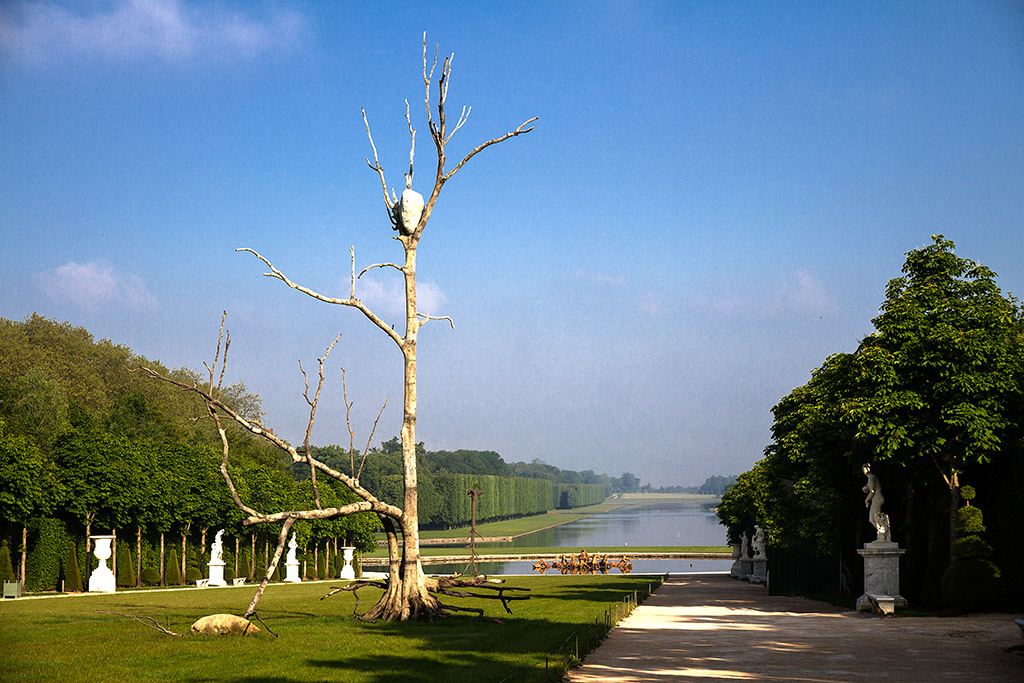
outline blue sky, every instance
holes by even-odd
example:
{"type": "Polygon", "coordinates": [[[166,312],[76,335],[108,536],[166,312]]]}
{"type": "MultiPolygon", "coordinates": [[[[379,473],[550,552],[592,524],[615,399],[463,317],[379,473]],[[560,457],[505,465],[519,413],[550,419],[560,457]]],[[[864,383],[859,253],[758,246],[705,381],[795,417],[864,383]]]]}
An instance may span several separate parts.
{"type": "MultiPolygon", "coordinates": [[[[358,445],[364,443],[378,408],[390,396],[376,441],[399,432],[402,370],[398,349],[356,311],[315,302],[262,275],[262,263],[233,249],[252,246],[295,280],[328,294],[346,294],[353,245],[358,267],[401,258],[386,218],[360,112],[364,106],[390,185],[400,184],[410,150],[403,103],[408,98],[418,135],[416,189],[428,194],[433,165],[422,101],[421,40],[455,54],[448,110],[471,104],[473,114],[448,146],[451,159],[537,115],[536,130],[474,157],[446,186],[419,248],[420,309],[455,319],[455,329],[433,321],[421,331],[418,436],[431,449],[495,449],[509,461],[538,458],[561,467],[634,474],[655,485],[698,484],[711,474],[738,474],[758,459],[769,438],[770,408],[833,352],[851,351],[870,330],[888,279],[898,276],[905,254],[939,232],[958,243],[958,253],[995,269],[1004,292],[1024,293],[1024,4],[1010,1],[946,2],[391,3],[102,1],[13,2],[0,6],[0,316],[19,321],[32,312],[73,323],[173,367],[199,367],[212,357],[221,310],[227,309],[233,341],[228,375],[259,393],[276,433],[300,442],[307,417],[297,359],[310,369],[337,333],[314,442],[347,444],[339,372],[345,366],[358,445]]],[[[356,294],[401,328],[398,279],[376,270],[360,283],[356,294]]]]}

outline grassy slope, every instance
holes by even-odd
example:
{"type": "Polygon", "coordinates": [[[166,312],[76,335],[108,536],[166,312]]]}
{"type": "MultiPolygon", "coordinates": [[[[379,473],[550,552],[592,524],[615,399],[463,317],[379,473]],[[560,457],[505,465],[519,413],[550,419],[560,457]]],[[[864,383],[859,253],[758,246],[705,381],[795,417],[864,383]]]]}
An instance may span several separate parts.
{"type": "MultiPolygon", "coordinates": [[[[209,613],[242,613],[252,595],[252,588],[196,589],[184,591],[153,591],[35,600],[13,600],[0,603],[0,649],[4,680],[119,681],[162,680],[191,681],[297,681],[342,680],[352,683],[403,681],[465,681],[498,680],[530,666],[543,673],[546,654],[551,656],[574,630],[593,621],[630,591],[648,589],[650,577],[630,576],[541,577],[515,578],[509,584],[532,589],[530,601],[510,603],[514,614],[506,615],[497,601],[449,599],[456,605],[483,607],[487,616],[477,623],[471,615],[460,615],[434,623],[360,623],[352,617],[353,599],[347,592],[321,601],[331,582],[270,586],[261,603],[260,614],[281,637],[168,637],[128,619],[94,612],[99,609],[154,617],[177,632],[187,632],[192,621],[209,613]]],[[[366,588],[359,611],[364,611],[380,593],[366,588]]]]}

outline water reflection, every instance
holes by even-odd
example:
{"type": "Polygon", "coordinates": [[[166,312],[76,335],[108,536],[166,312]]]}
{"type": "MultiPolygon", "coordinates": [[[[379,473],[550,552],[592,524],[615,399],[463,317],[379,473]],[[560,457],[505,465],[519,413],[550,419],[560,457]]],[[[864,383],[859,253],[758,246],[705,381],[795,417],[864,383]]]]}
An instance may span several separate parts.
{"type": "MultiPolygon", "coordinates": [[[[726,544],[725,528],[720,525],[716,515],[704,509],[667,504],[648,506],[632,506],[609,512],[597,514],[571,523],[543,530],[502,543],[477,543],[478,548],[495,547],[561,547],[569,549],[592,547],[691,546],[720,546],[726,544]]],[[[557,524],[559,515],[551,514],[551,524],[557,524]]]]}
{"type": "MultiPolygon", "coordinates": [[[[725,531],[714,514],[704,509],[669,503],[659,503],[645,506],[631,506],[593,516],[564,525],[544,530],[501,543],[477,543],[478,551],[486,555],[487,548],[533,548],[546,547],[565,548],[567,552],[576,552],[583,548],[618,547],[624,556],[634,547],[722,546],[726,544],[725,531]]],[[[727,572],[731,568],[732,560],[644,559],[631,558],[633,572],[655,574],[674,573],[727,572]]],[[[488,574],[533,574],[533,561],[507,561],[503,562],[477,562],[478,571],[488,574]]],[[[429,564],[424,567],[428,573],[442,575],[460,572],[467,566],[462,564],[429,564]]],[[[558,514],[551,514],[552,524],[558,523],[558,514]]]]}

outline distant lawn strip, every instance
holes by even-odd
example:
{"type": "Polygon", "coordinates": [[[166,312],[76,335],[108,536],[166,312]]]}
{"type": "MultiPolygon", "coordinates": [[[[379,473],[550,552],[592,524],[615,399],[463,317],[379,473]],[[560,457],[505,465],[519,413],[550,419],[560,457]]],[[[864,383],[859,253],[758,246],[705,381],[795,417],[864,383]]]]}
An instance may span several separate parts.
{"type": "MultiPolygon", "coordinates": [[[[486,537],[514,537],[573,522],[591,516],[599,511],[595,510],[587,513],[560,513],[544,514],[486,523],[477,524],[477,532],[486,537]]],[[[467,526],[444,530],[421,530],[421,539],[429,540],[438,539],[468,539],[471,527],[467,526]]]]}
{"type": "MultiPolygon", "coordinates": [[[[47,680],[72,681],[130,681],[161,680],[190,681],[306,681],[343,680],[350,683],[495,681],[531,669],[529,680],[543,680],[545,656],[553,654],[575,630],[603,618],[604,611],[635,590],[645,592],[657,578],[639,575],[517,577],[508,584],[531,589],[531,600],[511,603],[514,615],[507,615],[496,600],[448,598],[453,604],[483,608],[486,616],[477,623],[472,615],[459,615],[432,623],[362,623],[351,617],[354,601],[348,592],[319,600],[335,582],[270,585],[262,600],[260,614],[280,638],[264,633],[256,637],[168,637],[128,619],[95,611],[151,616],[174,631],[187,634],[191,623],[201,616],[220,612],[242,614],[252,595],[252,589],[195,589],[180,591],[152,591],[33,600],[23,599],[0,602],[0,650],[3,654],[3,679],[7,682],[47,680]]],[[[368,608],[380,592],[364,588],[359,611],[368,608]]]]}

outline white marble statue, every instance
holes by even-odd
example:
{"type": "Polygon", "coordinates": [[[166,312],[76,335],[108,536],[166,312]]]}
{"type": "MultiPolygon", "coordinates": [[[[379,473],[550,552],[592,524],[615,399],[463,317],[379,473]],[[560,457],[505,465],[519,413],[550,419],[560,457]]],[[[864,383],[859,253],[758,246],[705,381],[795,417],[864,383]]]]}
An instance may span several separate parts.
{"type": "Polygon", "coordinates": [[[879,479],[876,475],[871,472],[870,465],[866,463],[861,467],[868,480],[862,490],[866,494],[865,505],[869,510],[869,522],[875,527],[878,541],[891,541],[891,535],[888,516],[881,511],[884,500],[879,479]]]}
{"type": "Polygon", "coordinates": [[[758,560],[765,560],[766,556],[765,539],[763,530],[757,525],[754,526],[755,531],[752,542],[753,548],[753,559],[758,560]]]}
{"type": "Polygon", "coordinates": [[[287,564],[297,563],[296,550],[297,552],[297,543],[294,531],[289,541],[288,547],[289,547],[287,558],[287,564]]]}
{"type": "Polygon", "coordinates": [[[223,562],[223,552],[222,537],[225,530],[221,529],[216,534],[213,542],[211,546],[211,563],[218,563],[223,562]]]}
{"type": "Polygon", "coordinates": [[[750,538],[748,533],[744,532],[741,537],[741,560],[748,560],[751,558],[750,553],[750,538]]]}

